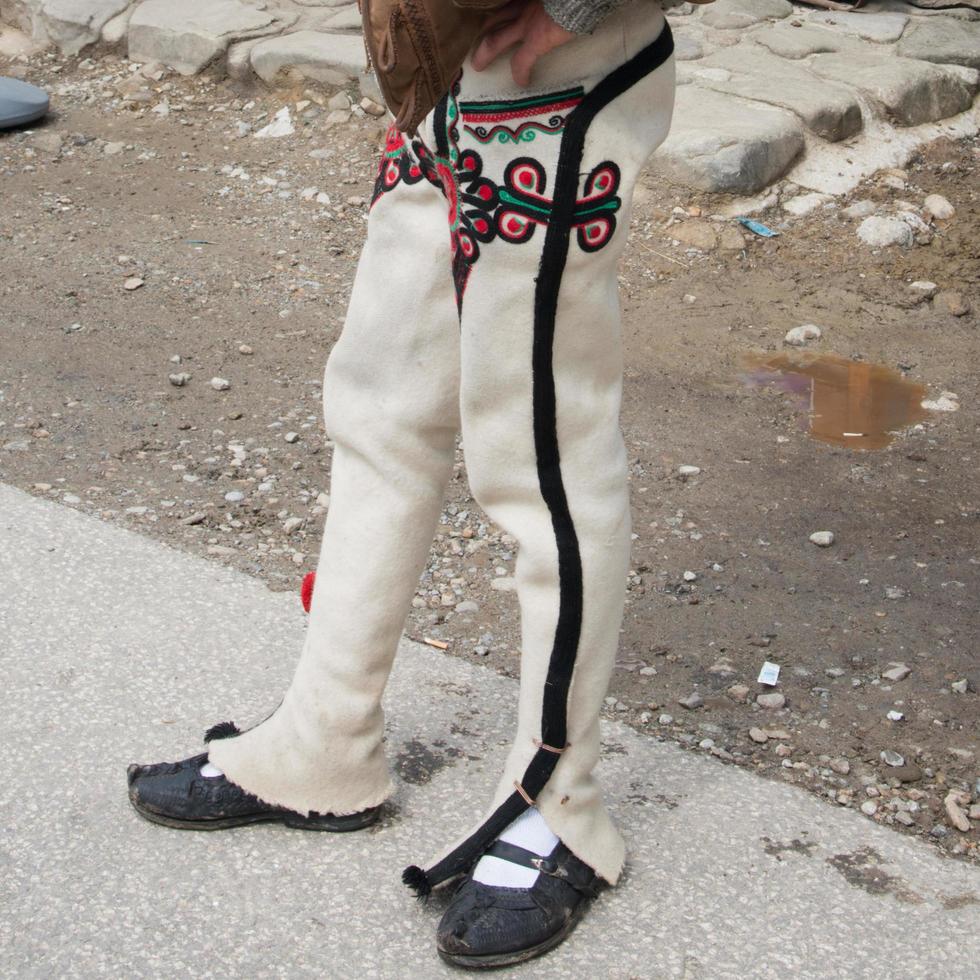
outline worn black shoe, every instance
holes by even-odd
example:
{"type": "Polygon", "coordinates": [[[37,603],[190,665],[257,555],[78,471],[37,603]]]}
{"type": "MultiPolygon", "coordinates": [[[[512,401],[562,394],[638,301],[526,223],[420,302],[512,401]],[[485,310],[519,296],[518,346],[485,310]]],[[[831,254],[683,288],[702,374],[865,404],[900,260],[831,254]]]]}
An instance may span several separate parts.
{"type": "Polygon", "coordinates": [[[142,766],[133,764],[128,767],[129,798],[136,811],[147,820],[170,827],[193,830],[216,830],[263,822],[283,822],[289,827],[310,830],[337,832],[355,831],[367,827],[378,819],[381,807],[376,807],[346,816],[312,813],[305,815],[284,808],[267,805],[223,776],[210,778],[201,775],[201,768],[208,760],[207,752],[178,762],[142,766]]]}
{"type": "Polygon", "coordinates": [[[560,842],[547,858],[498,840],[485,853],[541,871],[531,889],[490,886],[477,882],[470,876],[461,884],[444,914],[437,930],[437,949],[442,959],[456,966],[473,969],[488,969],[520,963],[545,953],[559,944],[569,935],[604,882],[593,870],[576,857],[560,842]]]}

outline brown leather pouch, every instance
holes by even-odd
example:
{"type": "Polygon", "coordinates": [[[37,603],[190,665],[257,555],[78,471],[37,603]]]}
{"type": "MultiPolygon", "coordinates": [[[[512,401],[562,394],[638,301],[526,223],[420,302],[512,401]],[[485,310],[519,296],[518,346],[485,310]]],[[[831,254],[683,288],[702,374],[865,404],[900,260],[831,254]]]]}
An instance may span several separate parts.
{"type": "Polygon", "coordinates": [[[363,19],[365,43],[383,95],[399,130],[413,134],[427,114],[449,90],[472,45],[479,36],[490,12],[505,5],[509,0],[359,0],[363,19]]]}

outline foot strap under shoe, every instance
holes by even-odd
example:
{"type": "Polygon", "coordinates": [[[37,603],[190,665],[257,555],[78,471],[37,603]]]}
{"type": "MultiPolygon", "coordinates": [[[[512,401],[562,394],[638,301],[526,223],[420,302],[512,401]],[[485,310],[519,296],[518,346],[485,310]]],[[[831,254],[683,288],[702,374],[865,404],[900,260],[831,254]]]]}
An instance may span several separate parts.
{"type": "Polygon", "coordinates": [[[550,855],[543,857],[519,846],[498,839],[484,854],[538,871],[544,874],[564,881],[581,893],[588,895],[594,894],[597,886],[597,877],[594,871],[573,855],[564,844],[559,843],[550,855]]]}

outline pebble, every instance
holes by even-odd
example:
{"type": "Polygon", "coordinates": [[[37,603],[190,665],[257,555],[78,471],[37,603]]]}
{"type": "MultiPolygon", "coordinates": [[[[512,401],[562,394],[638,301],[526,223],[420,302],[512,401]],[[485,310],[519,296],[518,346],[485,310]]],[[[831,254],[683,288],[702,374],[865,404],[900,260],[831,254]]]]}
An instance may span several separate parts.
{"type": "Polygon", "coordinates": [[[907,678],[912,671],[910,667],[903,663],[897,663],[882,672],[882,678],[893,682],[898,682],[907,678]]]}
{"type": "Polygon", "coordinates": [[[835,541],[835,536],[833,532],[829,531],[819,531],[812,533],[809,537],[809,541],[819,547],[824,548],[831,547],[835,541]]]}
{"type": "Polygon", "coordinates": [[[929,411],[954,412],[959,410],[959,404],[958,395],[952,392],[943,391],[938,399],[932,400],[922,400],[921,407],[929,411]]]}
{"type": "Polygon", "coordinates": [[[966,812],[962,809],[962,805],[969,802],[968,795],[956,790],[951,790],[944,799],[944,807],[949,821],[954,828],[965,833],[970,832],[971,824],[966,812]]]}
{"type": "Polygon", "coordinates": [[[756,704],[765,709],[775,710],[783,708],[786,702],[785,696],[781,693],[777,692],[759,694],[756,699],[756,704]]]}
{"type": "Polygon", "coordinates": [[[736,684],[728,688],[727,693],[729,697],[738,702],[744,703],[748,698],[750,691],[749,687],[743,684],[736,684]]]}
{"type": "Polygon", "coordinates": [[[655,676],[657,672],[656,668],[649,666],[645,666],[638,671],[641,676],[655,676]]]}
{"type": "Polygon", "coordinates": [[[870,800],[867,800],[860,805],[861,812],[869,816],[873,816],[877,813],[878,807],[876,803],[870,800]]]}
{"type": "Polygon", "coordinates": [[[683,578],[685,582],[693,582],[697,581],[698,577],[696,573],[692,571],[688,570],[683,573],[683,578]]]}
{"type": "Polygon", "coordinates": [[[332,110],[341,110],[350,111],[352,103],[350,98],[346,92],[341,91],[330,98],[327,103],[327,107],[332,110]]]}
{"type": "Polygon", "coordinates": [[[168,379],[171,384],[176,387],[183,387],[193,378],[188,372],[180,372],[178,373],[173,373],[168,375],[168,379]]]}
{"type": "Polygon", "coordinates": [[[821,328],[814,324],[806,324],[792,328],[788,331],[784,338],[784,342],[788,345],[793,346],[803,346],[812,340],[819,340],[822,336],[821,328]]]}
{"type": "Polygon", "coordinates": [[[210,382],[210,386],[217,391],[224,391],[230,389],[231,386],[229,380],[219,377],[213,377],[210,382]]]}
{"type": "Polygon", "coordinates": [[[903,756],[892,750],[883,750],[880,754],[880,760],[890,767],[901,767],[905,765],[905,760],[903,756]]]}
{"type": "Polygon", "coordinates": [[[686,708],[692,710],[702,707],[704,703],[703,699],[699,693],[695,691],[683,698],[679,698],[677,703],[686,708]]]}
{"type": "Polygon", "coordinates": [[[62,497],[62,501],[67,504],[76,505],[81,503],[81,498],[74,494],[69,493],[65,493],[62,497]]]}
{"type": "Polygon", "coordinates": [[[677,468],[678,475],[683,479],[686,479],[700,475],[701,471],[700,467],[692,465],[682,465],[677,468]]]}
{"type": "Polygon", "coordinates": [[[300,435],[294,431],[290,431],[285,434],[284,438],[287,443],[293,444],[299,441],[300,435]]]}
{"type": "Polygon", "coordinates": [[[670,714],[664,713],[659,715],[658,720],[658,724],[663,725],[669,725],[674,722],[674,718],[670,714]]]}
{"type": "Polygon", "coordinates": [[[889,710],[886,716],[889,720],[895,722],[903,721],[905,717],[903,713],[893,710],[889,710]]]}
{"type": "Polygon", "coordinates": [[[970,302],[964,297],[962,293],[954,291],[944,291],[937,297],[937,303],[953,316],[960,317],[964,316],[970,313],[972,309],[970,302]]]}
{"type": "Polygon", "coordinates": [[[837,773],[843,775],[849,774],[851,767],[849,761],[843,758],[831,759],[829,765],[832,770],[837,773]]]}
{"type": "Polygon", "coordinates": [[[937,194],[931,194],[925,198],[923,206],[925,211],[935,219],[940,220],[947,220],[953,217],[955,213],[955,209],[949,201],[941,195],[937,194]]]}
{"type": "Polygon", "coordinates": [[[845,216],[852,219],[865,218],[871,215],[875,212],[877,206],[872,200],[859,200],[844,208],[841,213],[845,216]]]}
{"type": "Polygon", "coordinates": [[[905,765],[892,767],[888,774],[889,778],[897,779],[903,783],[908,783],[915,782],[921,779],[923,775],[922,769],[913,763],[906,763],[905,765]]]}
{"type": "Polygon", "coordinates": [[[968,679],[962,679],[954,682],[950,685],[953,692],[960,694],[966,694],[968,691],[968,679]]]}
{"type": "Polygon", "coordinates": [[[465,600],[455,604],[455,611],[458,613],[475,613],[479,612],[479,604],[472,600],[465,600]]]}
{"type": "Polygon", "coordinates": [[[125,280],[123,284],[123,288],[128,291],[134,291],[139,289],[146,284],[142,278],[136,277],[130,277],[125,280]]]}
{"type": "Polygon", "coordinates": [[[224,494],[224,500],[230,503],[237,503],[243,501],[245,498],[245,492],[234,490],[224,494]]]}
{"type": "Polygon", "coordinates": [[[889,586],[885,588],[885,596],[887,599],[895,601],[908,598],[908,594],[907,590],[894,586],[889,586]]]}
{"type": "Polygon", "coordinates": [[[206,519],[206,514],[203,512],[196,512],[183,519],[182,523],[187,526],[194,526],[202,524],[206,519]]]}
{"type": "Polygon", "coordinates": [[[908,812],[900,811],[895,814],[894,820],[904,826],[911,826],[915,823],[913,818],[908,812]]]}
{"type": "Polygon", "coordinates": [[[930,299],[935,296],[938,291],[938,287],[936,283],[925,280],[919,280],[911,283],[908,288],[915,296],[924,299],[930,299]]]}
{"type": "Polygon", "coordinates": [[[291,135],[295,132],[288,107],[282,107],[275,115],[270,123],[255,133],[255,138],[280,138],[291,135]]]}
{"type": "Polygon", "coordinates": [[[286,534],[290,535],[297,531],[304,523],[304,519],[300,517],[290,517],[283,522],[283,529],[286,534]]]}
{"type": "Polygon", "coordinates": [[[238,349],[239,353],[243,355],[251,355],[254,353],[254,349],[250,345],[246,344],[241,344],[238,349]]]}
{"type": "Polygon", "coordinates": [[[896,245],[911,246],[914,241],[913,231],[907,222],[897,217],[870,216],[864,219],[859,226],[857,233],[859,238],[866,244],[873,247],[887,247],[896,245]]]}
{"type": "Polygon", "coordinates": [[[324,508],[328,508],[330,503],[330,495],[324,492],[320,492],[316,498],[316,505],[324,508]]]}
{"type": "Polygon", "coordinates": [[[768,740],[767,734],[760,728],[753,727],[749,729],[748,734],[750,739],[754,742],[761,744],[765,744],[768,740]]]}
{"type": "Polygon", "coordinates": [[[512,576],[496,577],[490,584],[492,589],[499,591],[503,591],[507,592],[516,590],[516,579],[512,576]]]}

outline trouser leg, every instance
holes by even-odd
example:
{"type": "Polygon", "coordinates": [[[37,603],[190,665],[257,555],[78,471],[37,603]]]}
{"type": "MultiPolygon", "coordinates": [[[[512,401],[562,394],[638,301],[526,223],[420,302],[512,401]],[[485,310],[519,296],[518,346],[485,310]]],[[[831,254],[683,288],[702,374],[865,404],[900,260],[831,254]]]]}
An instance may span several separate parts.
{"type": "Polygon", "coordinates": [[[674,69],[668,32],[655,41],[665,24],[660,9],[638,3],[606,23],[594,37],[573,43],[562,59],[541,64],[541,92],[507,92],[506,65],[491,73],[465,73],[444,111],[446,129],[440,141],[437,116],[433,139],[453,161],[458,175],[460,228],[457,233],[456,282],[462,305],[461,398],[464,448],[473,495],[490,516],[518,540],[517,588],[522,618],[521,688],[517,734],[487,819],[424,872],[410,868],[405,881],[424,890],[460,871],[532,801],[564,844],[608,881],[615,882],[623,864],[624,844],[606,811],[592,773],[599,754],[599,715],[619,641],[630,541],[626,455],[619,427],[622,369],[617,266],[627,236],[633,186],[646,156],[667,136],[673,107],[674,69]],[[492,233],[482,233],[489,211],[492,233]]]}
{"type": "Polygon", "coordinates": [[[379,804],[390,794],[391,782],[382,747],[383,719],[380,701],[408,610],[432,540],[453,461],[458,422],[458,317],[452,290],[445,198],[419,173],[396,139],[389,139],[344,330],[326,365],[323,396],[326,429],[334,444],[330,497],[308,627],[298,667],[283,702],[271,717],[241,735],[210,743],[210,758],[230,779],[269,803],[300,811],[346,814],[379,804]]]}

